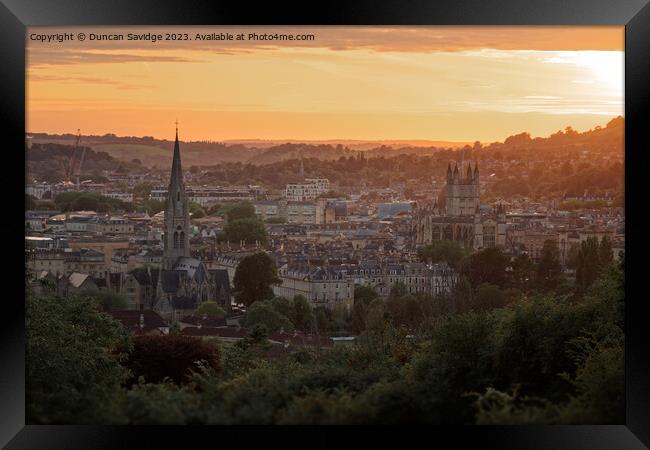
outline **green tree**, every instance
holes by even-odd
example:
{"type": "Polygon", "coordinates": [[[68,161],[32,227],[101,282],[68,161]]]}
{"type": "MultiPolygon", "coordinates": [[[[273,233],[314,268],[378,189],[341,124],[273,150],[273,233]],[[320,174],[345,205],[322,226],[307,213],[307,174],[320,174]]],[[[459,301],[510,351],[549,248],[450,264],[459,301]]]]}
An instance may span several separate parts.
{"type": "Polygon", "coordinates": [[[127,335],[121,324],[100,311],[96,301],[86,296],[74,296],[63,298],[39,297],[28,295],[26,301],[26,408],[27,422],[31,424],[82,424],[113,423],[120,418],[116,399],[119,395],[121,383],[127,379],[128,371],[119,364],[120,355],[113,351],[120,345],[126,345],[127,335]]]}
{"type": "Polygon", "coordinates": [[[569,248],[566,259],[566,264],[568,269],[575,270],[577,269],[579,262],[579,254],[581,246],[577,243],[572,243],[569,248]]]}
{"type": "Polygon", "coordinates": [[[608,238],[603,238],[601,242],[595,237],[590,237],[581,243],[577,258],[576,279],[580,292],[584,293],[611,263],[613,259],[613,254],[610,242],[608,238]]]}
{"type": "Polygon", "coordinates": [[[447,262],[451,267],[458,268],[462,260],[466,255],[466,251],[458,242],[447,240],[439,240],[417,250],[420,261],[432,263],[447,262]]]}
{"type": "Polygon", "coordinates": [[[133,189],[132,192],[135,197],[142,199],[148,200],[150,196],[153,185],[148,182],[138,183],[133,189]]]}
{"type": "Polygon", "coordinates": [[[264,251],[242,258],[237,267],[233,281],[235,298],[240,303],[249,306],[256,302],[271,299],[273,295],[272,285],[279,285],[281,282],[277,275],[277,270],[273,261],[264,251]]]}
{"type": "Polygon", "coordinates": [[[262,245],[267,244],[268,236],[264,224],[256,218],[245,218],[243,219],[238,219],[228,222],[224,229],[224,240],[236,243],[243,241],[248,244],[254,243],[257,241],[262,245]]]}
{"type": "Polygon", "coordinates": [[[92,289],[90,290],[86,290],[82,292],[83,295],[95,301],[105,311],[126,309],[127,305],[127,298],[123,294],[119,294],[109,290],[104,290],[92,289]]]}
{"type": "Polygon", "coordinates": [[[75,211],[86,210],[98,211],[105,209],[100,206],[101,204],[100,199],[90,193],[83,193],[73,200],[70,206],[71,210],[75,211]]]}
{"type": "Polygon", "coordinates": [[[124,413],[130,425],[174,425],[195,424],[199,415],[197,394],[191,387],[176,385],[170,382],[158,383],[160,384],[146,383],[135,384],[125,395],[124,408],[124,413]]]}
{"type": "Polygon", "coordinates": [[[608,236],[604,236],[601,240],[599,244],[599,262],[601,270],[607,267],[612,263],[613,259],[613,252],[612,245],[611,241],[608,236]]]}
{"type": "Polygon", "coordinates": [[[137,208],[139,212],[148,212],[149,215],[154,215],[164,210],[166,206],[165,203],[166,202],[151,199],[143,201],[138,208],[137,208]]]}
{"type": "Polygon", "coordinates": [[[199,211],[202,211],[203,208],[202,207],[199,203],[194,202],[190,202],[189,205],[189,211],[192,215],[193,214],[199,211]]]}
{"type": "Polygon", "coordinates": [[[220,204],[215,204],[213,205],[208,207],[206,211],[207,215],[212,217],[217,215],[221,212],[222,208],[222,205],[220,204]]]}
{"type": "Polygon", "coordinates": [[[524,253],[514,258],[511,264],[512,272],[510,273],[511,283],[512,286],[523,291],[527,291],[532,287],[536,274],[535,265],[528,255],[524,253]]]}
{"type": "Polygon", "coordinates": [[[263,325],[270,333],[284,329],[286,332],[295,329],[290,319],[276,311],[269,301],[256,301],[249,307],[244,316],[243,321],[243,326],[246,328],[253,328],[257,325],[263,325]]]}
{"type": "Polygon", "coordinates": [[[197,363],[202,362],[215,370],[220,369],[220,355],[218,347],[199,338],[190,336],[174,335],[139,335],[131,338],[132,347],[128,352],[123,364],[131,371],[132,375],[130,382],[134,383],[142,376],[147,383],[161,383],[167,378],[177,384],[189,383],[193,370],[198,370],[197,363]]]}
{"type": "Polygon", "coordinates": [[[196,310],[196,314],[201,316],[205,315],[210,318],[220,318],[225,317],[226,313],[216,302],[212,301],[207,301],[202,303],[196,310]]]}
{"type": "Polygon", "coordinates": [[[506,285],[507,278],[506,269],[509,265],[509,259],[499,248],[488,248],[475,253],[464,259],[461,265],[461,273],[467,276],[472,286],[477,286],[483,283],[488,283],[503,287],[506,285]]]}
{"type": "Polygon", "coordinates": [[[421,300],[410,294],[406,294],[399,296],[390,295],[386,302],[387,309],[390,314],[394,324],[397,326],[405,326],[410,330],[414,330],[421,323],[424,318],[424,312],[421,300]]]}
{"type": "Polygon", "coordinates": [[[254,219],[256,218],[254,205],[248,201],[243,201],[230,206],[225,209],[227,220],[229,222],[242,219],[254,219]]]}
{"type": "Polygon", "coordinates": [[[297,329],[305,332],[309,332],[313,324],[314,318],[312,307],[308,300],[303,295],[296,295],[293,300],[289,318],[297,329]]]}
{"type": "Polygon", "coordinates": [[[415,393],[413,400],[420,412],[423,421],[441,424],[467,423],[473,420],[472,399],[467,397],[465,393],[480,390],[496,381],[495,373],[491,369],[493,357],[493,347],[496,319],[492,314],[466,313],[451,316],[432,331],[431,341],[414,359],[412,373],[415,393]]]}
{"type": "Polygon", "coordinates": [[[472,309],[476,311],[488,311],[505,306],[507,300],[504,292],[498,286],[487,283],[483,283],[477,287],[476,292],[472,300],[472,309]]]}
{"type": "Polygon", "coordinates": [[[364,330],[366,326],[366,318],[370,304],[376,299],[378,298],[378,294],[372,287],[363,285],[356,285],[354,291],[354,302],[351,317],[351,323],[353,328],[356,332],[360,332],[364,330]]]}
{"type": "Polygon", "coordinates": [[[545,290],[553,290],[557,285],[561,276],[561,269],[559,248],[558,248],[557,243],[552,240],[546,240],[543,245],[541,256],[537,269],[537,282],[540,287],[545,290]]]}
{"type": "Polygon", "coordinates": [[[195,219],[199,219],[205,217],[205,212],[203,209],[199,209],[192,213],[192,218],[195,219]]]}
{"type": "Polygon", "coordinates": [[[290,317],[293,304],[289,300],[284,297],[280,296],[276,296],[271,299],[271,304],[274,309],[279,313],[287,317],[290,317]]]}
{"type": "Polygon", "coordinates": [[[329,313],[329,310],[323,306],[318,306],[313,309],[314,317],[315,329],[318,334],[328,333],[328,332],[332,331],[332,320],[329,313]]]}

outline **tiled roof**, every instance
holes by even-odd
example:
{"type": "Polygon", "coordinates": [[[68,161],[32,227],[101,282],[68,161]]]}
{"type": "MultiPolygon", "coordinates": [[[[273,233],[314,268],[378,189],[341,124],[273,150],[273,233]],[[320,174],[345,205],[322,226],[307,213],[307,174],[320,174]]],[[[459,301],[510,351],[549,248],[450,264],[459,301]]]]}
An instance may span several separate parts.
{"type": "Polygon", "coordinates": [[[214,327],[227,326],[226,317],[218,318],[212,318],[208,317],[204,318],[200,316],[189,315],[191,316],[186,316],[180,319],[180,322],[189,324],[194,325],[200,325],[204,327],[214,327]]]}
{"type": "Polygon", "coordinates": [[[89,276],[88,274],[76,273],[76,272],[69,275],[68,280],[70,284],[76,288],[80,287],[88,278],[89,276]]]}
{"type": "Polygon", "coordinates": [[[168,326],[160,315],[154,311],[150,310],[116,310],[108,312],[113,318],[121,323],[129,332],[137,334],[143,334],[150,331],[168,327],[168,326]],[[140,325],[141,315],[143,319],[143,326],[141,329],[140,325]]]}
{"type": "Polygon", "coordinates": [[[246,337],[247,333],[243,329],[239,329],[231,327],[205,327],[187,327],[181,330],[181,334],[185,335],[196,336],[215,336],[227,338],[242,338],[246,337]]]}
{"type": "Polygon", "coordinates": [[[174,309],[181,309],[183,310],[196,309],[197,305],[197,300],[196,296],[189,297],[185,296],[172,297],[172,305],[174,309]]]}
{"type": "Polygon", "coordinates": [[[181,282],[180,278],[181,276],[181,272],[176,270],[163,270],[161,275],[162,283],[162,288],[163,292],[168,293],[175,293],[179,290],[181,282]]]}

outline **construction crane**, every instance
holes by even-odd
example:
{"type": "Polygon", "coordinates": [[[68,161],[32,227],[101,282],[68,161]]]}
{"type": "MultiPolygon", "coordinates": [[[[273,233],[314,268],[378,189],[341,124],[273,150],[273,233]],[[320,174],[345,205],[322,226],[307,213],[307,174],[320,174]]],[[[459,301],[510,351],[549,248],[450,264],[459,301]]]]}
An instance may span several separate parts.
{"type": "MultiPolygon", "coordinates": [[[[81,187],[80,186],[80,175],[81,173],[84,160],[85,156],[86,148],[85,145],[81,150],[81,156],[78,167],[77,172],[77,188],[81,187]]],[[[79,146],[80,138],[80,130],[78,130],[78,135],[76,144],[77,148],[79,146]]]]}
{"type": "Polygon", "coordinates": [[[70,158],[68,164],[65,168],[65,182],[70,184],[72,176],[76,175],[77,187],[79,187],[80,183],[79,177],[80,177],[81,166],[85,152],[85,147],[83,150],[83,154],[75,171],[75,164],[77,157],[81,137],[80,130],[78,128],[75,144],[70,158]]]}

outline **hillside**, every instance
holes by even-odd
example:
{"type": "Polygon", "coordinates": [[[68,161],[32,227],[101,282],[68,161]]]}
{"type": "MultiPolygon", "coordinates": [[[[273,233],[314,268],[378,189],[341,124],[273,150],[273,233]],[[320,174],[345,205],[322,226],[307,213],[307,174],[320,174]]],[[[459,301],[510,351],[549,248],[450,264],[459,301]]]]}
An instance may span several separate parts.
{"type": "MultiPolygon", "coordinates": [[[[224,163],[246,163],[261,165],[302,158],[315,158],[325,161],[356,155],[360,150],[368,157],[394,157],[402,154],[424,156],[443,150],[454,149],[468,150],[473,148],[495,150],[568,150],[582,148],[593,150],[605,148],[624,148],[624,118],[618,117],[609,121],[606,126],[580,133],[568,127],[549,136],[532,138],[526,131],[509,137],[502,142],[471,146],[467,143],[436,141],[409,140],[389,141],[368,141],[340,140],[300,142],[294,141],[281,142],[262,140],[250,140],[219,142],[209,141],[181,141],[184,163],[188,166],[213,166],[224,163]]],[[[138,158],[144,166],[166,168],[170,166],[173,141],[156,139],[152,137],[123,137],[107,134],[103,136],[82,136],[81,143],[97,152],[104,152],[118,161],[128,162],[138,158]]],[[[77,138],[73,134],[51,135],[44,133],[31,133],[33,143],[50,143],[72,146],[77,138]]]]}

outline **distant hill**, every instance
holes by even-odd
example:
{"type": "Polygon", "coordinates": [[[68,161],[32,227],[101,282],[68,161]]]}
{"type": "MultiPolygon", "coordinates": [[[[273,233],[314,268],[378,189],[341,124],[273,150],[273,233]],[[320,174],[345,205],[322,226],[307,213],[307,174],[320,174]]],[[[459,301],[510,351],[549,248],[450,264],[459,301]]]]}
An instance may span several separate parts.
{"type": "MultiPolygon", "coordinates": [[[[439,148],[459,148],[468,143],[458,142],[415,140],[397,140],[375,141],[351,140],[298,141],[294,140],[285,141],[268,140],[231,140],[223,142],[196,141],[182,142],[184,165],[210,166],[226,162],[238,162],[256,164],[267,164],[290,159],[314,157],[323,160],[333,160],[363,151],[371,155],[383,154],[387,156],[403,153],[413,154],[428,153],[439,148]]],[[[105,152],[117,160],[128,162],[135,158],[139,159],[147,166],[167,167],[171,165],[172,141],[156,139],[152,137],[123,137],[110,134],[101,136],[93,135],[81,137],[81,144],[99,152],[105,152]]],[[[76,138],[74,134],[54,135],[43,133],[30,133],[33,143],[51,143],[63,145],[74,145],[76,138]]]]}
{"type": "Polygon", "coordinates": [[[314,146],[325,145],[336,146],[341,145],[352,150],[361,151],[365,151],[375,149],[382,146],[389,146],[394,148],[415,147],[459,148],[471,143],[469,142],[443,141],[425,140],[259,140],[254,139],[250,140],[226,140],[225,143],[230,144],[240,144],[248,147],[263,148],[273,147],[284,144],[305,144],[314,146]]]}
{"type": "MultiPolygon", "coordinates": [[[[183,161],[186,166],[213,166],[228,162],[260,165],[301,158],[315,158],[325,161],[338,159],[342,156],[348,157],[362,151],[368,157],[390,157],[402,154],[419,155],[428,155],[437,151],[452,149],[471,148],[473,144],[466,142],[430,141],[426,140],[379,140],[375,141],[351,140],[297,141],[256,140],[231,140],[223,142],[209,141],[181,141],[183,150],[183,161]]],[[[524,132],[508,137],[502,142],[483,144],[480,148],[489,149],[534,149],[555,148],[569,146],[623,146],[624,130],[624,117],[617,117],[608,122],[606,126],[580,133],[568,127],[547,137],[531,138],[529,133],[524,132]]],[[[104,152],[119,161],[129,162],[137,158],[146,166],[169,167],[171,163],[171,154],[173,147],[173,141],[156,139],[150,136],[138,137],[107,134],[102,136],[82,136],[81,144],[98,152],[104,152]]],[[[74,145],[77,136],[71,134],[55,135],[44,133],[29,133],[33,143],[51,143],[63,145],[74,145]]]]}

